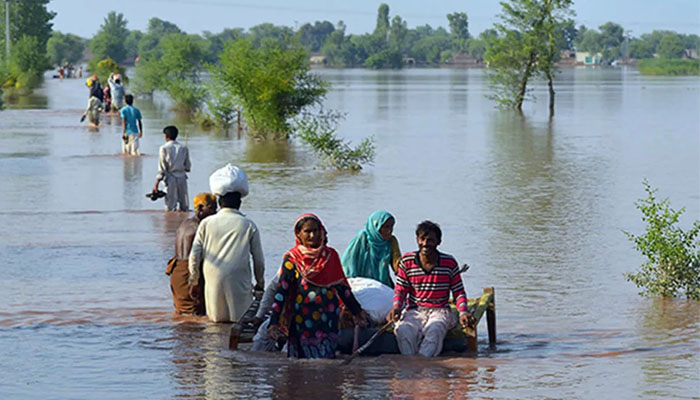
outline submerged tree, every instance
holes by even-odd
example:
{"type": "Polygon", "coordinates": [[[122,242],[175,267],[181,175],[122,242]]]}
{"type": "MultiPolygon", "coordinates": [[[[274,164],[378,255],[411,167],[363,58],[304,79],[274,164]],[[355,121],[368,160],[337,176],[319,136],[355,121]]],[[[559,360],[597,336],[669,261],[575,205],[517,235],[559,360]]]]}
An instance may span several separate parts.
{"type": "Polygon", "coordinates": [[[558,44],[561,40],[562,27],[570,23],[567,17],[573,13],[570,9],[573,0],[510,0],[502,2],[503,12],[500,17],[502,22],[495,25],[500,35],[486,52],[485,59],[490,68],[489,76],[496,93],[493,97],[502,105],[522,110],[522,105],[528,93],[528,85],[532,78],[540,74],[548,78],[550,90],[550,112],[553,113],[554,103],[554,91],[552,81],[554,66],[558,56],[558,44]]]}
{"type": "Polygon", "coordinates": [[[129,31],[127,27],[128,21],[125,19],[123,14],[112,11],[104,18],[104,20],[99,31],[91,41],[89,46],[93,58],[90,63],[90,68],[94,69],[99,61],[105,59],[110,58],[119,64],[123,63],[127,55],[125,43],[129,35],[129,31]]]}
{"type": "Polygon", "coordinates": [[[228,42],[220,58],[220,66],[213,67],[212,71],[220,82],[224,83],[243,109],[243,114],[253,136],[263,138],[286,139],[292,131],[288,121],[306,107],[320,102],[327,90],[327,84],[316,75],[311,73],[308,61],[308,53],[297,43],[292,42],[289,38],[275,41],[271,39],[264,41],[260,47],[255,47],[249,38],[228,42]]]}

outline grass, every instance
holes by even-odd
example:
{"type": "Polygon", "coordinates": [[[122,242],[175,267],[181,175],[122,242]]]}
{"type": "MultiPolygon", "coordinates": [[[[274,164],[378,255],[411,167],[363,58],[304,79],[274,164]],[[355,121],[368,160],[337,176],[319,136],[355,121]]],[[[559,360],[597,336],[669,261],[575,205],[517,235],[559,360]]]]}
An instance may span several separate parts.
{"type": "Polygon", "coordinates": [[[639,62],[638,67],[640,72],[645,75],[656,75],[679,76],[700,76],[700,60],[696,59],[644,59],[639,62]]]}

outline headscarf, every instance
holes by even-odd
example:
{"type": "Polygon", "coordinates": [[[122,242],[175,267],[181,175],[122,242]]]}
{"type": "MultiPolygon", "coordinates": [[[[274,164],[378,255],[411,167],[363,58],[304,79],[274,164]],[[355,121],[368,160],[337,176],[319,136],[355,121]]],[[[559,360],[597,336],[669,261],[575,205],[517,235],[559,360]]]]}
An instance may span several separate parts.
{"type": "Polygon", "coordinates": [[[321,244],[318,248],[314,249],[303,246],[300,241],[295,232],[295,239],[296,245],[287,252],[288,259],[296,265],[296,268],[303,278],[315,285],[323,287],[329,287],[339,283],[347,283],[346,277],[343,271],[339,256],[335,250],[327,245],[327,231],[319,218],[315,214],[307,213],[300,216],[296,221],[294,225],[296,227],[300,220],[310,217],[316,221],[319,225],[322,236],[321,240],[321,244]]]}
{"type": "Polygon", "coordinates": [[[394,217],[388,212],[383,210],[379,210],[374,212],[369,216],[364,228],[358,232],[349,244],[342,257],[342,263],[343,269],[347,277],[362,277],[374,279],[388,286],[393,287],[390,277],[389,270],[391,266],[391,241],[383,238],[379,231],[380,229],[387,220],[394,217]]]}
{"type": "Polygon", "coordinates": [[[201,206],[205,206],[209,203],[216,203],[216,198],[213,194],[204,192],[195,196],[193,200],[193,206],[196,211],[198,207],[198,206],[203,205],[201,206]]]}

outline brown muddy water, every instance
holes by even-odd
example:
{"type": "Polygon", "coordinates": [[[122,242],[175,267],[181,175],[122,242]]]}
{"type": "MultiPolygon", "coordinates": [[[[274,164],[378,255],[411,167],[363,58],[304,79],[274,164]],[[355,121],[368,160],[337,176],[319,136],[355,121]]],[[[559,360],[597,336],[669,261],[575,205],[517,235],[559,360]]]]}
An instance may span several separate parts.
{"type": "Polygon", "coordinates": [[[0,252],[3,302],[0,313],[0,399],[339,398],[435,399],[440,398],[700,398],[700,303],[687,301],[642,298],[623,275],[644,262],[621,231],[641,232],[644,226],[633,202],[643,196],[644,177],[678,208],[685,205],[684,227],[700,217],[700,79],[643,77],[631,69],[570,69],[559,76],[556,118],[548,123],[545,87],[534,88],[539,101],[527,105],[524,118],[494,109],[482,70],[320,71],[333,85],[326,106],[348,113],[338,134],[353,141],[372,134],[377,142],[377,163],[358,174],[337,173],[319,168],[313,155],[295,141],[288,146],[263,144],[200,131],[176,121],[163,98],[136,100],[144,115],[145,135],[140,158],[120,156],[120,130],[114,119],[95,132],[78,123],[87,95],[83,80],[48,80],[36,94],[0,113],[0,252]],[[487,286],[495,286],[499,337],[496,350],[488,349],[485,325],[480,326],[478,354],[427,359],[397,356],[363,357],[344,368],[339,361],[290,361],[280,355],[228,351],[228,325],[173,316],[165,263],[173,252],[174,232],[183,215],[167,215],[144,195],[153,185],[163,125],[178,122],[192,155],[190,195],[207,190],[209,173],[233,160],[249,173],[251,191],[242,208],[261,228],[269,279],[292,243],[291,224],[303,212],[317,212],[329,229],[330,244],[341,252],[371,212],[382,207],[397,216],[396,233],[404,252],[415,248],[413,227],[424,218],[440,222],[445,233],[441,249],[472,266],[463,276],[469,295],[476,296],[487,286]]]}

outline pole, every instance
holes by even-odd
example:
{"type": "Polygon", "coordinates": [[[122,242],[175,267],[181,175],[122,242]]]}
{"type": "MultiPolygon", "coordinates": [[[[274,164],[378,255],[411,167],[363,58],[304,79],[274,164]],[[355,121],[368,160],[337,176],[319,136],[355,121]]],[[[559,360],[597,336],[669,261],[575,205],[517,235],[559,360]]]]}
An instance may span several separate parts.
{"type": "Polygon", "coordinates": [[[10,53],[10,2],[9,0],[5,0],[5,23],[6,33],[5,31],[6,37],[5,39],[6,43],[6,56],[9,61],[10,53]]]}

